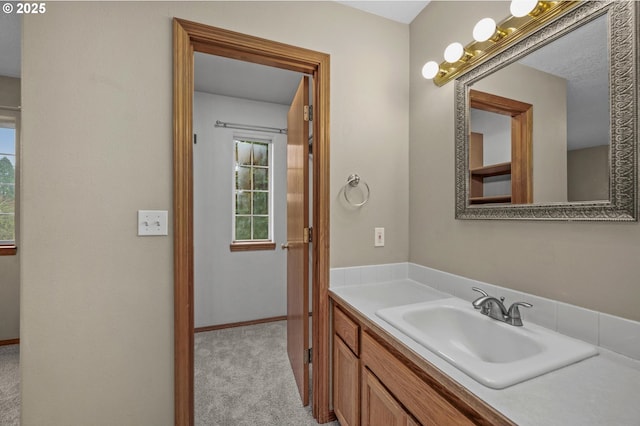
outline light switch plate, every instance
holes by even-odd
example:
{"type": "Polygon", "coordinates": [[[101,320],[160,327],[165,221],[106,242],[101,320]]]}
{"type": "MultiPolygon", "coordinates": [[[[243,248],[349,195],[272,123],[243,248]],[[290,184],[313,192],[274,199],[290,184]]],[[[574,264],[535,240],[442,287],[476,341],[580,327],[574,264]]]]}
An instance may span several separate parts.
{"type": "Polygon", "coordinates": [[[138,210],[138,236],[168,235],[168,211],[160,210],[138,210]]]}
{"type": "Polygon", "coordinates": [[[377,247],[383,247],[384,245],[384,228],[375,228],[374,231],[374,246],[377,247]]]}

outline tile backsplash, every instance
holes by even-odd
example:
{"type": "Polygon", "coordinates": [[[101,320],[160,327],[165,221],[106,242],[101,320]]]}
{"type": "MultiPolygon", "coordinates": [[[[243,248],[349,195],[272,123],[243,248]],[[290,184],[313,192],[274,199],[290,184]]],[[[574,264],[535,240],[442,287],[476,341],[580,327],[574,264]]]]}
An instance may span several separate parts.
{"type": "Polygon", "coordinates": [[[479,287],[491,295],[504,298],[507,306],[516,301],[530,302],[534,307],[520,309],[523,319],[561,333],[607,349],[640,361],[640,322],[633,321],[599,312],[505,288],[430,268],[410,263],[389,264],[330,269],[330,287],[375,283],[409,279],[465,300],[472,301],[480,296],[471,287],[479,287]]]}

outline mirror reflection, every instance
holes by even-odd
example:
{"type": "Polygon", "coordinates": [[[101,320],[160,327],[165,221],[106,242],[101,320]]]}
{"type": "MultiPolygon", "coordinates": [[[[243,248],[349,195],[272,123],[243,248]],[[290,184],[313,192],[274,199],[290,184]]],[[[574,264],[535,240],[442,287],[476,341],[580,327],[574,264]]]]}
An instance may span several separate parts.
{"type": "Polygon", "coordinates": [[[516,204],[562,203],[585,201],[609,201],[610,121],[608,18],[603,15],[470,85],[469,136],[469,204],[503,203],[516,204]],[[511,103],[518,105],[516,109],[502,106],[511,103]],[[526,112],[526,105],[530,105],[530,111],[526,112]]]}

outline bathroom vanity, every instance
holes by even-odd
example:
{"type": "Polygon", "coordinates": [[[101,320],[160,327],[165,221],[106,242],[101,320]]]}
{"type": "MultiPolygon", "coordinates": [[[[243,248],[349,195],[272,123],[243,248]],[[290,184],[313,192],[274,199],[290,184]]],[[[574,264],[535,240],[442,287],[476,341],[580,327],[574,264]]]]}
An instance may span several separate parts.
{"type": "Polygon", "coordinates": [[[342,426],[367,425],[409,426],[422,424],[491,425],[513,425],[510,421],[436,369],[430,364],[395,346],[393,338],[337,298],[333,298],[333,395],[334,411],[342,426]]]}
{"type": "Polygon", "coordinates": [[[380,283],[341,286],[330,289],[332,320],[333,371],[332,375],[333,409],[341,425],[461,425],[591,425],[604,424],[637,425],[640,412],[636,399],[640,391],[640,366],[638,362],[600,348],[598,355],[502,389],[493,389],[480,383],[381,318],[375,313],[386,308],[422,302],[445,303],[452,296],[411,280],[399,280],[380,283]]]}

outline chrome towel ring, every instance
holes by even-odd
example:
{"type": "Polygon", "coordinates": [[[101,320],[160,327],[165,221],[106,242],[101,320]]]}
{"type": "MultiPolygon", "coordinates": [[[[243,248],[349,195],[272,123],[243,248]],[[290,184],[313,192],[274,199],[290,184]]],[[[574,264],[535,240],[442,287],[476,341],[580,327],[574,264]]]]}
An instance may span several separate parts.
{"type": "Polygon", "coordinates": [[[352,202],[349,198],[348,193],[350,189],[358,187],[361,182],[361,179],[358,174],[351,174],[347,180],[347,184],[343,188],[344,197],[348,204],[355,207],[360,207],[364,205],[369,201],[370,195],[370,189],[368,185],[364,180],[362,183],[366,189],[366,193],[362,202],[358,203],[352,202]]]}

